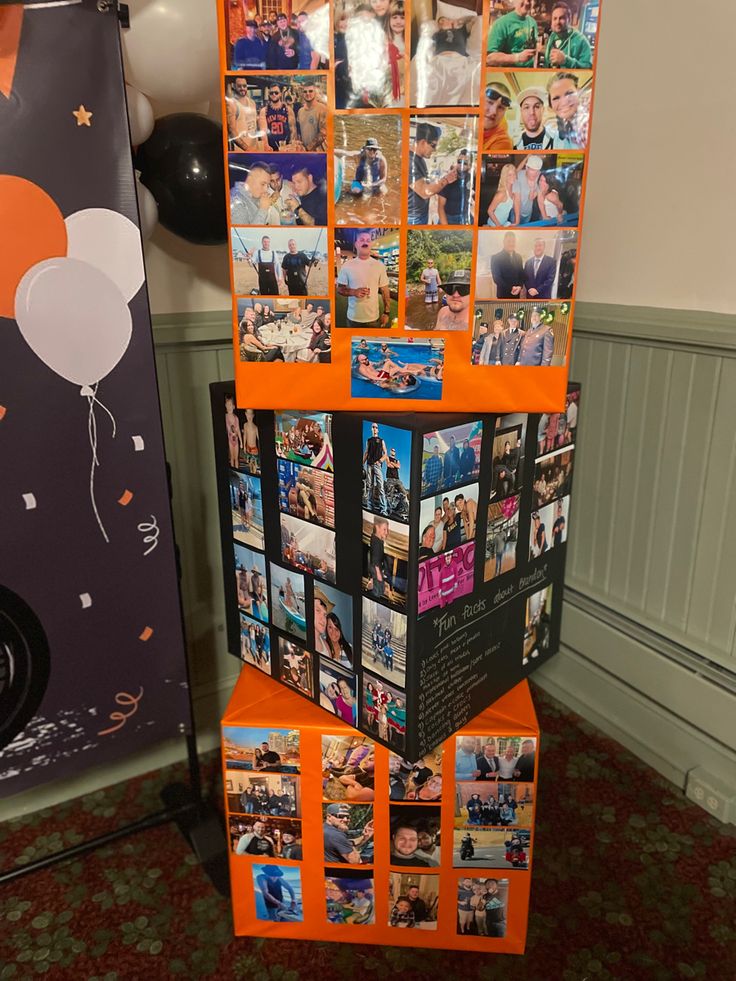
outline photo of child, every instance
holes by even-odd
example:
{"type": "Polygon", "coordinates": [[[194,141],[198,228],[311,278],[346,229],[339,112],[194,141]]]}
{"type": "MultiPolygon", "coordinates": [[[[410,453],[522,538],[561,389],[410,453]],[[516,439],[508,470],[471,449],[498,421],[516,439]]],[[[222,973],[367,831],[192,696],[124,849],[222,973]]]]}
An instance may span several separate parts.
{"type": "Polygon", "coordinates": [[[334,11],[335,79],[336,109],[368,109],[403,106],[405,98],[404,67],[405,63],[404,16],[404,3],[400,0],[341,0],[334,11]]]}
{"type": "Polygon", "coordinates": [[[258,428],[255,419],[255,411],[251,409],[240,410],[236,408],[234,396],[226,396],[225,401],[225,420],[228,439],[229,463],[231,468],[241,470],[255,476],[260,475],[259,440],[258,428]]]}
{"type": "Polygon", "coordinates": [[[260,549],[264,549],[263,518],[261,484],[260,479],[231,469],[230,474],[230,493],[233,528],[233,536],[236,541],[260,549]]]}
{"type": "Polygon", "coordinates": [[[336,924],[371,924],[375,922],[374,901],[374,883],[372,877],[359,877],[351,870],[325,869],[325,893],[328,922],[336,924]]]}
{"type": "Polygon", "coordinates": [[[409,928],[427,930],[436,930],[439,898],[439,876],[430,874],[389,872],[389,925],[401,928],[409,928]]]}
{"type": "Polygon", "coordinates": [[[373,743],[367,737],[361,736],[322,735],[322,757],[323,801],[372,801],[374,797],[374,773],[375,763],[373,743]]]}

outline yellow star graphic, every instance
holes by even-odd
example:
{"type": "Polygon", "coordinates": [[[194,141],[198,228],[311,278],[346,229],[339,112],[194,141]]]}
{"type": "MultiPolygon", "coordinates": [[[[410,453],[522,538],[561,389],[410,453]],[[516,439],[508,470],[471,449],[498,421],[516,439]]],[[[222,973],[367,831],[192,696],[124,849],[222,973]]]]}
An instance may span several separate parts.
{"type": "Polygon", "coordinates": [[[73,111],[72,114],[76,117],[78,126],[85,126],[89,127],[92,125],[90,121],[93,115],[93,113],[85,109],[84,105],[80,105],[78,109],[73,111]]]}

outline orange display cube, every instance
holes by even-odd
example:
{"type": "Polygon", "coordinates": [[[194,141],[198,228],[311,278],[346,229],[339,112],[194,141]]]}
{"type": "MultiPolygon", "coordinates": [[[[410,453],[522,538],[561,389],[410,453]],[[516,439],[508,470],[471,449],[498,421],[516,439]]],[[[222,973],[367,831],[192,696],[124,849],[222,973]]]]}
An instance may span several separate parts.
{"type": "Polygon", "coordinates": [[[222,720],[223,765],[235,935],[242,935],[523,954],[526,939],[536,797],[537,721],[527,682],[522,682],[431,753],[416,761],[406,760],[255,670],[245,665],[222,720]]]}

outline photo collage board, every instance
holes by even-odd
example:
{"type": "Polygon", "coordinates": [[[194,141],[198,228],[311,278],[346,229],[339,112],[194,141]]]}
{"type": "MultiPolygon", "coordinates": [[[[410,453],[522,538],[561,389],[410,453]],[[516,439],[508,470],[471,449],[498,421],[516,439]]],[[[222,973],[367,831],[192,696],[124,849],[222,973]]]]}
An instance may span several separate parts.
{"type": "Polygon", "coordinates": [[[275,388],[286,390],[302,408],[317,408],[327,387],[332,408],[456,410],[552,410],[562,403],[566,386],[584,198],[601,0],[413,0],[343,0],[332,5],[315,0],[297,8],[223,0],[219,4],[222,86],[236,382],[242,400],[256,407],[272,407],[275,388]],[[487,371],[510,366],[550,368],[548,372],[487,371]]]}
{"type": "Polygon", "coordinates": [[[232,382],[211,385],[229,650],[239,658],[395,752],[416,756],[442,741],[557,651],[580,388],[570,384],[565,411],[551,414],[407,415],[401,427],[394,415],[314,411],[238,409],[232,382]]]}
{"type": "MultiPolygon", "coordinates": [[[[259,932],[256,923],[268,924],[269,936],[294,935],[289,928],[301,924],[315,934],[358,942],[413,943],[397,931],[422,930],[427,945],[494,949],[494,941],[525,933],[534,819],[537,729],[525,726],[487,729],[467,730],[413,762],[345,726],[315,728],[314,709],[306,709],[292,727],[231,724],[227,712],[221,730],[236,934],[242,908],[248,909],[247,933],[259,932]]],[[[248,709],[260,721],[264,710],[248,709]]]]}

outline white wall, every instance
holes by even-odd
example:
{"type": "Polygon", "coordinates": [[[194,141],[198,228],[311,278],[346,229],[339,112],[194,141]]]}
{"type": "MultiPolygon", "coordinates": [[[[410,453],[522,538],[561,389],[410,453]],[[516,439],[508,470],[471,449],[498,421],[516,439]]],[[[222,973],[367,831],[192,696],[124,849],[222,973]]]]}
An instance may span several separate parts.
{"type": "Polygon", "coordinates": [[[733,268],[733,223],[736,216],[736,109],[734,102],[736,71],[732,47],[736,32],[736,4],[731,0],[713,0],[705,6],[688,0],[604,0],[587,196],[582,242],[578,299],[586,301],[732,313],[734,309],[733,268]]]}

